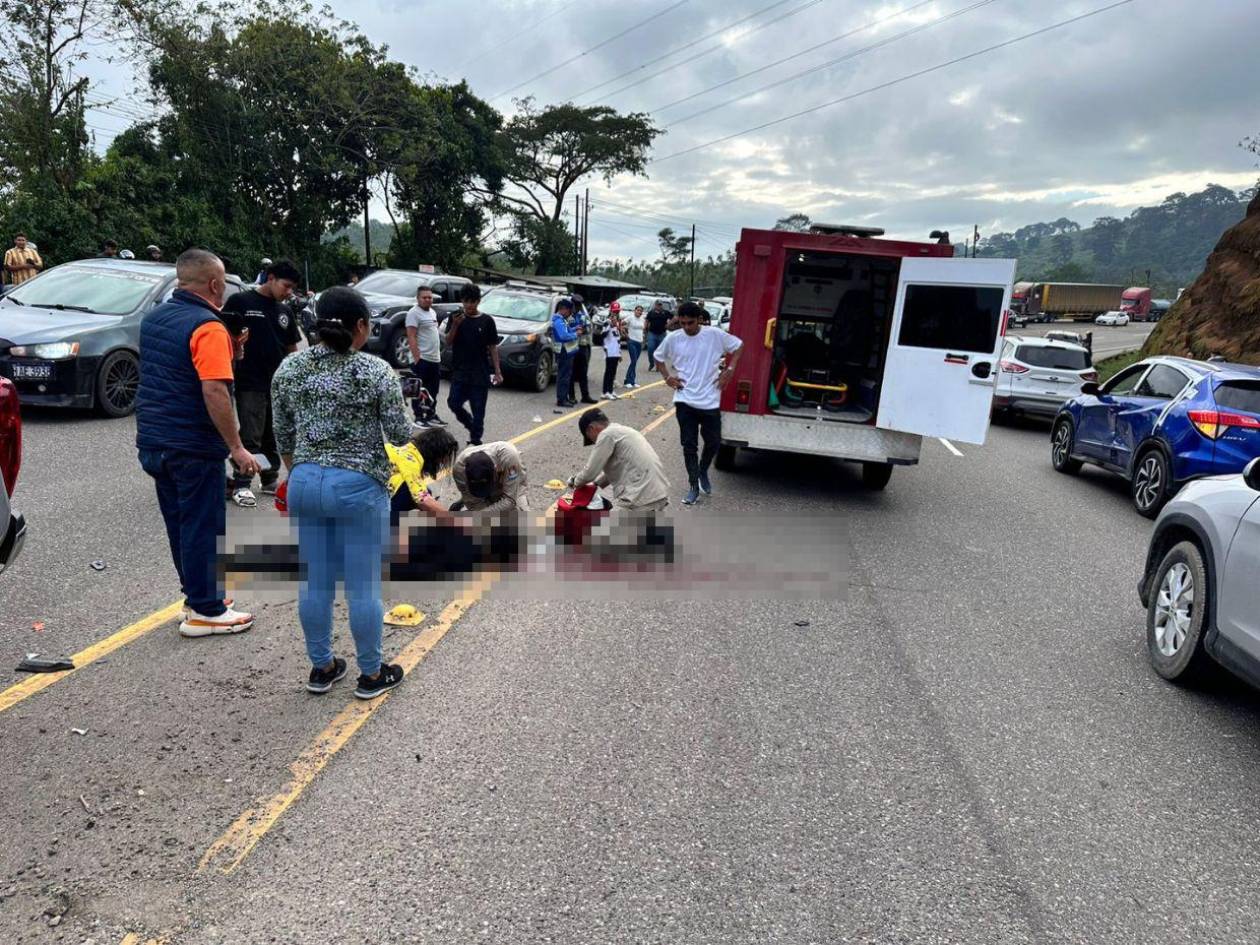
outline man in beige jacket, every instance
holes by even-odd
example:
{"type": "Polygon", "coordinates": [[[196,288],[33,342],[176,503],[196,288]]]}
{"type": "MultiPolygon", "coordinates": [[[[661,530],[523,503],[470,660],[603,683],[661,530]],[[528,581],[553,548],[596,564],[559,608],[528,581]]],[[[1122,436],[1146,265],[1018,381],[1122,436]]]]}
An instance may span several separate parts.
{"type": "Polygon", "coordinates": [[[616,507],[635,511],[659,511],[667,507],[669,483],[664,473],[662,462],[652,446],[640,432],[624,425],[611,423],[601,409],[594,408],[583,413],[579,420],[579,429],[586,444],[595,447],[584,468],[570,480],[570,485],[579,486],[591,483],[611,489],[616,507]]]}
{"type": "Polygon", "coordinates": [[[506,440],[468,447],[459,454],[452,470],[452,476],[460,493],[461,500],[465,511],[495,513],[529,511],[526,488],[527,480],[519,450],[506,440]]]}

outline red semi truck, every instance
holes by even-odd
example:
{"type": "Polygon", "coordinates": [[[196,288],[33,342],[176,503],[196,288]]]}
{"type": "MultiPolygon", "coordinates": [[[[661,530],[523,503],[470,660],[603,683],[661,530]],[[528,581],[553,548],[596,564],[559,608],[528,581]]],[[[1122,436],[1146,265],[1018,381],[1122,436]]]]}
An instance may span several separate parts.
{"type": "Polygon", "coordinates": [[[895,465],[917,464],[925,435],[982,445],[987,433],[1015,266],[1015,260],[955,257],[951,245],[879,239],[882,229],[818,226],[808,233],[744,229],[739,240],[731,331],[745,341],[744,353],[721,401],[723,443],[716,462],[720,469],[734,469],[740,449],[829,456],[862,464],[864,483],[873,488],[884,488],[895,465]]]}
{"type": "Polygon", "coordinates": [[[1119,310],[1129,315],[1130,319],[1134,321],[1145,321],[1149,319],[1152,306],[1152,294],[1150,289],[1145,287],[1130,287],[1123,292],[1119,310]]]}

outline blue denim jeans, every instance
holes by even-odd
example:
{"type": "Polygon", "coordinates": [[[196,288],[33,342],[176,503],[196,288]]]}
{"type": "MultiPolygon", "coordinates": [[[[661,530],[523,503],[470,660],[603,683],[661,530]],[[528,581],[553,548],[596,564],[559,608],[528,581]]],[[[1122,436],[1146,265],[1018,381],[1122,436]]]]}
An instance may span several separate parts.
{"type": "Polygon", "coordinates": [[[556,397],[558,406],[563,406],[567,404],[569,393],[573,379],[573,369],[576,351],[566,351],[562,349],[557,355],[556,397]]]}
{"type": "Polygon", "coordinates": [[[665,334],[648,332],[646,335],[646,343],[645,347],[647,354],[647,363],[649,371],[656,370],[653,358],[656,348],[664,341],[665,334]]]}
{"type": "Polygon", "coordinates": [[[333,604],[338,580],[343,580],[359,670],[363,675],[374,676],[380,669],[384,607],[381,598],[381,577],[384,549],[389,530],[389,501],[386,486],[364,473],[303,462],[291,471],[288,488],[289,514],[297,526],[299,559],[305,571],[298,598],[298,613],[312,665],[324,668],[333,660],[333,604]]]}
{"type": "Polygon", "coordinates": [[[627,342],[628,354],[627,352],[628,362],[624,379],[626,385],[637,384],[637,363],[643,346],[642,342],[630,340],[627,342]]]}
{"type": "Polygon", "coordinates": [[[210,459],[178,451],[141,449],[139,453],[140,465],[155,483],[159,508],[164,520],[172,558],[180,580],[187,608],[203,616],[217,616],[225,612],[223,586],[216,573],[216,558],[226,523],[223,459],[210,459]]]}

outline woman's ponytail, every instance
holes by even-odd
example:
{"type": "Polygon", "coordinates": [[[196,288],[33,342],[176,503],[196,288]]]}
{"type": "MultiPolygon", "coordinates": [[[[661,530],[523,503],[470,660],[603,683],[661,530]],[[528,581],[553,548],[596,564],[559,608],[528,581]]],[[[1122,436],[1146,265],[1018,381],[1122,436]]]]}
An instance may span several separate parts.
{"type": "Polygon", "coordinates": [[[349,287],[335,286],[321,293],[316,305],[316,329],[320,342],[335,352],[344,353],[350,351],[358,322],[370,320],[370,311],[364,297],[357,291],[349,287]]]}

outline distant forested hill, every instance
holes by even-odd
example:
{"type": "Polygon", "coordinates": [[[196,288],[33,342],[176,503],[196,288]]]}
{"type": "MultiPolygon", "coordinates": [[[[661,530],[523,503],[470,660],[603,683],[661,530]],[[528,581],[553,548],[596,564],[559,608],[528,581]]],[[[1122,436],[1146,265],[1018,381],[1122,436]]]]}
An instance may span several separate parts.
{"type": "Polygon", "coordinates": [[[1073,281],[1145,285],[1150,283],[1157,297],[1175,298],[1177,289],[1189,285],[1203,270],[1205,261],[1223,232],[1243,218],[1255,189],[1238,193],[1219,185],[1210,185],[1196,194],[1172,193],[1159,206],[1138,208],[1125,218],[1101,217],[1085,228],[1067,218],[1024,226],[1012,233],[998,233],[980,240],[979,256],[1016,257],[1019,261],[1017,278],[1022,281],[1073,281]]]}

